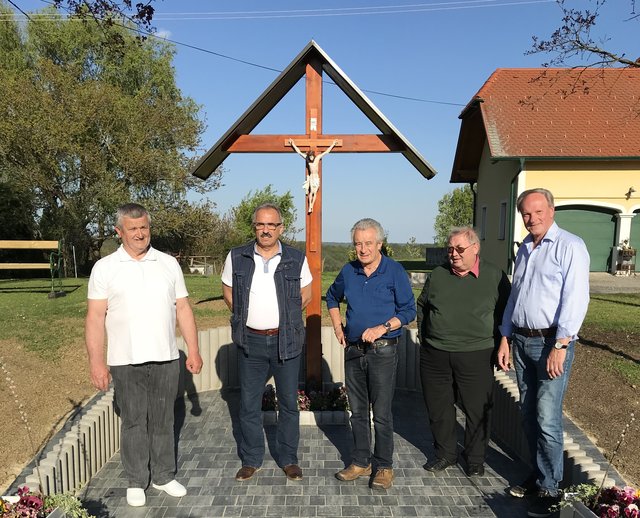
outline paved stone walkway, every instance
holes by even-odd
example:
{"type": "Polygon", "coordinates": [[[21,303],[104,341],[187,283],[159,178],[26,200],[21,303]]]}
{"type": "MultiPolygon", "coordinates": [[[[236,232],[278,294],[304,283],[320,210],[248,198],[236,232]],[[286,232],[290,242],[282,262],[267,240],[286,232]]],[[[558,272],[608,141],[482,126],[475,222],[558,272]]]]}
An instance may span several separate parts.
{"type": "MultiPolygon", "coordinates": [[[[127,506],[125,497],[127,484],[117,454],[91,481],[82,498],[91,513],[100,518],[117,517],[211,518],[235,516],[317,517],[394,517],[405,516],[428,517],[488,517],[517,518],[526,516],[526,502],[505,495],[506,482],[521,481],[527,469],[491,442],[486,471],[485,477],[469,479],[459,466],[449,467],[441,476],[423,470],[426,460],[433,456],[432,442],[422,398],[419,393],[397,392],[394,403],[395,435],[394,463],[396,476],[394,486],[386,491],[371,490],[366,479],[344,483],[333,477],[349,460],[350,439],[345,425],[302,426],[299,459],[305,475],[301,482],[289,482],[268,452],[261,470],[251,481],[237,483],[233,477],[240,466],[237,450],[238,423],[237,419],[238,393],[212,391],[201,395],[199,401],[186,401],[186,411],[178,412],[183,416],[177,424],[180,430],[177,479],[187,487],[188,495],[177,500],[151,488],[147,489],[147,505],[141,509],[127,506]]],[[[275,439],[275,427],[266,425],[267,451],[272,451],[275,439]]]]}

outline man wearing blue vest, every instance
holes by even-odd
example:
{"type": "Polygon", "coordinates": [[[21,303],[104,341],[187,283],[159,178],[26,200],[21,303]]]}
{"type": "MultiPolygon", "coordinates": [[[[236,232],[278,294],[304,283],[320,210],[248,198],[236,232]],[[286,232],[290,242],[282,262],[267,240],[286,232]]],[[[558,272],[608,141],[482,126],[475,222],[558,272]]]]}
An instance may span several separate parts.
{"type": "Polygon", "coordinates": [[[227,256],[221,278],[224,300],[232,312],[231,323],[233,340],[240,350],[238,363],[241,393],[240,414],[240,454],[242,465],[235,478],[239,481],[250,480],[261,467],[265,451],[261,406],[266,381],[272,374],[275,380],[279,410],[276,438],[277,460],[289,480],[302,480],[302,471],[298,464],[299,418],[297,395],[301,356],[305,335],[302,311],[311,299],[311,273],[304,253],[278,240],[284,230],[280,208],[272,204],[263,204],[254,211],[252,222],[256,240],[231,250],[227,256]]]}

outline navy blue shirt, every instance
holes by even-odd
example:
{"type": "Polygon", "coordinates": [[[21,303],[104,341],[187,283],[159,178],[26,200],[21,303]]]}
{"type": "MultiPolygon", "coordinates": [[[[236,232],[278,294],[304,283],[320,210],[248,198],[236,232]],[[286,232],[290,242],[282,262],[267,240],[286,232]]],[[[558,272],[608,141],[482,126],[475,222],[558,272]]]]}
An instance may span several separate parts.
{"type": "MultiPolygon", "coordinates": [[[[360,339],[365,329],[383,324],[395,316],[401,321],[402,325],[406,325],[416,317],[416,305],[407,273],[401,265],[388,257],[382,255],[381,261],[376,270],[368,278],[365,274],[361,263],[357,260],[348,263],[343,267],[326,294],[326,301],[328,309],[339,308],[341,302],[346,298],[347,307],[346,312],[346,325],[345,334],[347,341],[354,342],[360,339]]],[[[402,327],[386,334],[382,338],[393,338],[401,335],[402,327]]]]}

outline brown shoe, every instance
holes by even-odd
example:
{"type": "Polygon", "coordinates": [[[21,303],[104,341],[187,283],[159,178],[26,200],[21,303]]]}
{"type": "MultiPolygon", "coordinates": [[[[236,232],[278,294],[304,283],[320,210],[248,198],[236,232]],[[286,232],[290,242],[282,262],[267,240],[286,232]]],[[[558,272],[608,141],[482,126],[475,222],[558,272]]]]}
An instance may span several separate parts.
{"type": "Polygon", "coordinates": [[[374,489],[388,489],[392,486],[394,478],[394,473],[392,468],[379,468],[377,471],[371,486],[374,489]]]}
{"type": "Polygon", "coordinates": [[[235,479],[238,481],[245,481],[251,479],[259,469],[255,467],[249,466],[242,466],[236,474],[235,479]]]}
{"type": "Polygon", "coordinates": [[[352,463],[351,465],[335,474],[337,479],[343,481],[352,481],[362,476],[370,476],[372,472],[371,465],[364,467],[359,466],[352,463]]]}
{"type": "Polygon", "coordinates": [[[291,465],[284,466],[283,470],[286,476],[290,480],[297,481],[302,480],[303,476],[302,469],[298,465],[294,464],[289,464],[291,465]]]}

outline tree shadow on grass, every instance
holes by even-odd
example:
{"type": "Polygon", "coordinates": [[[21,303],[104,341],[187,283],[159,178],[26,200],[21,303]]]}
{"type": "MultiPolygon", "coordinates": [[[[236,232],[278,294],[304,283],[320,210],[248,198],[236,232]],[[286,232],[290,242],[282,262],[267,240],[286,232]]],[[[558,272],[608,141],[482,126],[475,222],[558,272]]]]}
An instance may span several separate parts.
{"type": "Polygon", "coordinates": [[[608,345],[599,343],[585,338],[580,338],[579,343],[586,346],[596,348],[601,350],[606,351],[614,355],[632,362],[640,366],[640,360],[621,350],[615,349],[608,345]]]}

